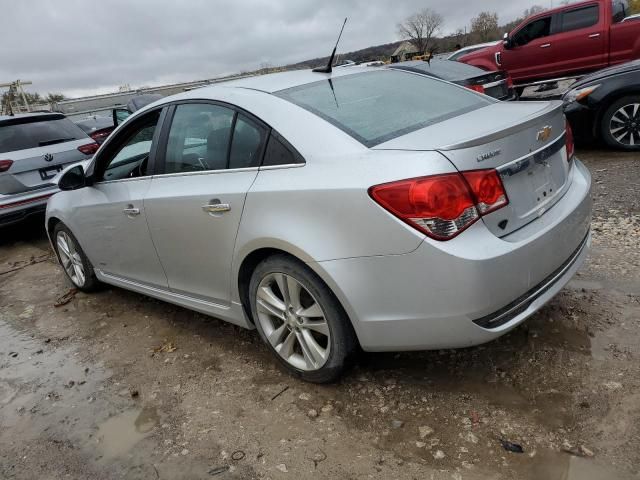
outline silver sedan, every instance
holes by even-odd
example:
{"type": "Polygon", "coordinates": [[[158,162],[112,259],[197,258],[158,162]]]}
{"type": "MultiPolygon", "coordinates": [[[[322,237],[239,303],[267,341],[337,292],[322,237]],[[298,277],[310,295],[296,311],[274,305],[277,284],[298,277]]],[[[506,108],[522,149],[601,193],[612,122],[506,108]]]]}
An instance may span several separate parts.
{"type": "Polygon", "coordinates": [[[590,174],[574,155],[572,136],[559,102],[503,103],[452,84],[415,73],[384,68],[351,67],[328,73],[297,71],[244,79],[163,99],[132,115],[101,147],[92,161],[66,170],[58,180],[61,191],[48,202],[46,227],[65,272],[78,289],[91,290],[102,282],[149,295],[250,328],[255,328],[279,361],[294,374],[309,381],[326,382],[336,379],[359,348],[369,352],[465,347],[489,341],[516,327],[555,295],[569,281],[586,256],[590,238],[590,174]]]}

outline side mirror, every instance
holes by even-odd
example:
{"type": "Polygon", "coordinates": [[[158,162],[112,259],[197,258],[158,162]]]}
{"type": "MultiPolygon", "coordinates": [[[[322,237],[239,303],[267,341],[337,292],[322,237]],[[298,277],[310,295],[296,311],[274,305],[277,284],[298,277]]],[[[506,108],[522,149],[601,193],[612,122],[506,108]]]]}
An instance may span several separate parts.
{"type": "Polygon", "coordinates": [[[509,38],[509,33],[504,33],[503,40],[503,45],[505,49],[510,49],[512,46],[512,41],[510,37],[509,38]]]}
{"type": "Polygon", "coordinates": [[[128,109],[124,108],[116,108],[112,110],[112,115],[113,119],[114,127],[116,127],[124,122],[131,114],[131,113],[128,109]]]}
{"type": "Polygon", "coordinates": [[[70,168],[64,172],[58,181],[58,186],[60,190],[65,191],[74,190],[82,188],[87,186],[87,178],[85,175],[84,169],[82,165],[77,165],[70,168]]]}

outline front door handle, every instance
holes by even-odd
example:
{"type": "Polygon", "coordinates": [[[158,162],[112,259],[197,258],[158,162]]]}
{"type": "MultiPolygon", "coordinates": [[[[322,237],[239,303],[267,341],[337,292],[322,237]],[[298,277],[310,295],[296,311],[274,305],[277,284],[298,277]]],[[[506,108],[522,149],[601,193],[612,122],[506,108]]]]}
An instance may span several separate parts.
{"type": "Polygon", "coordinates": [[[230,204],[224,203],[217,203],[215,204],[211,204],[203,205],[202,208],[205,212],[212,213],[223,213],[231,210],[231,208],[230,204]]]}
{"type": "Polygon", "coordinates": [[[600,33],[593,33],[595,34],[591,34],[590,33],[589,38],[596,38],[600,37],[600,33]]]}
{"type": "Polygon", "coordinates": [[[127,208],[123,209],[123,213],[129,216],[136,216],[140,214],[140,210],[139,208],[135,208],[131,205],[130,204],[127,208]]]}
{"type": "Polygon", "coordinates": [[[549,43],[548,43],[541,45],[540,49],[541,48],[548,48],[552,45],[549,43]]]}

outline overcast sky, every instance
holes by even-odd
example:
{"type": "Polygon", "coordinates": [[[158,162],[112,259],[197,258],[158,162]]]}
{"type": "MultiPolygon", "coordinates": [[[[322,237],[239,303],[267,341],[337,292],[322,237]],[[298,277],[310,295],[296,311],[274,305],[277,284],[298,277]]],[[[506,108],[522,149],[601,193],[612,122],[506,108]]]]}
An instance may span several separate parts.
{"type": "Polygon", "coordinates": [[[34,82],[28,90],[41,93],[62,92],[69,96],[111,92],[124,83],[136,87],[210,78],[224,74],[259,68],[261,64],[282,65],[330,54],[344,16],[349,17],[339,50],[345,52],[397,40],[396,24],[420,9],[430,7],[445,16],[444,34],[469,24],[472,17],[482,10],[498,11],[501,24],[512,20],[537,1],[527,0],[439,0],[287,0],[3,0],[1,14],[3,40],[0,44],[0,83],[21,79],[34,82]]]}

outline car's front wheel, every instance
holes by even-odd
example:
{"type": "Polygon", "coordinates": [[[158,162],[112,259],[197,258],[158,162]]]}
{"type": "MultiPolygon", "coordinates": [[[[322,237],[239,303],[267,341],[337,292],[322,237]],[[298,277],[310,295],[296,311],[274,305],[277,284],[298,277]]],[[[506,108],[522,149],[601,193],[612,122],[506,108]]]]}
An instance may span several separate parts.
{"type": "Polygon", "coordinates": [[[356,348],[355,334],[346,314],[334,295],[316,274],[303,264],[289,257],[277,255],[266,259],[259,264],[253,273],[249,287],[252,313],[259,334],[280,362],[289,371],[302,379],[317,383],[324,383],[336,380],[342,373],[356,348]]]}
{"type": "Polygon", "coordinates": [[[609,106],[602,117],[601,128],[602,137],[607,144],[612,147],[626,150],[635,151],[640,150],[640,98],[637,96],[628,96],[620,99],[609,106]]]}
{"type": "Polygon", "coordinates": [[[58,223],[53,230],[53,241],[55,249],[61,265],[66,275],[75,287],[83,291],[91,291],[95,289],[98,283],[92,266],[89,260],[84,253],[72,232],[62,223],[58,223]]]}

